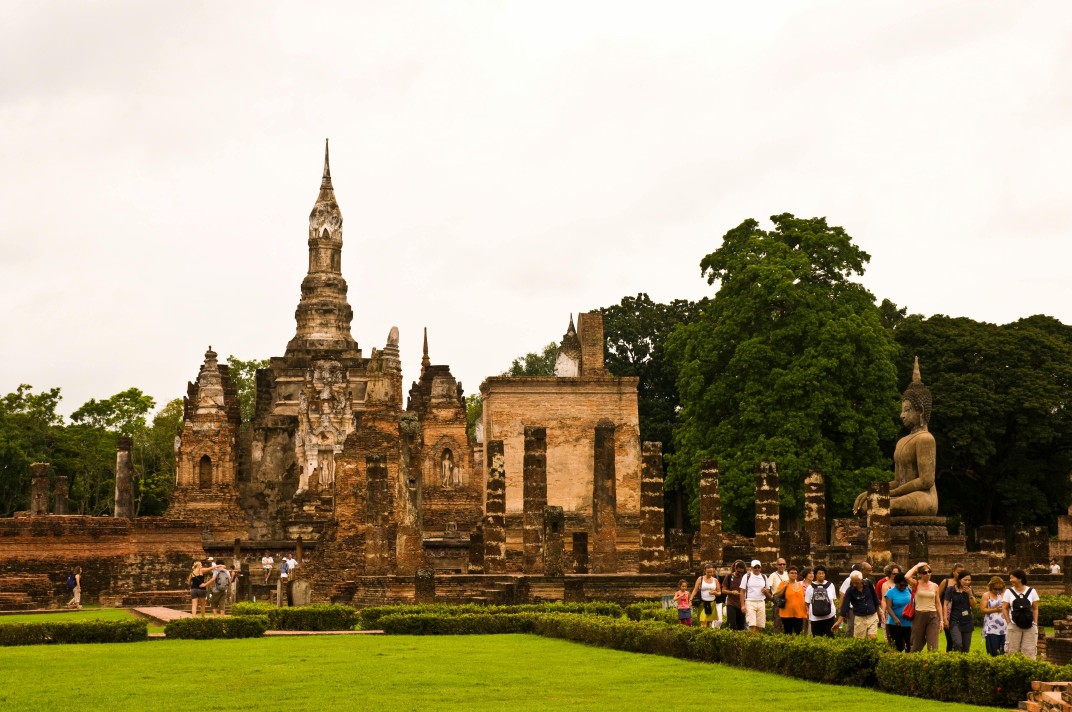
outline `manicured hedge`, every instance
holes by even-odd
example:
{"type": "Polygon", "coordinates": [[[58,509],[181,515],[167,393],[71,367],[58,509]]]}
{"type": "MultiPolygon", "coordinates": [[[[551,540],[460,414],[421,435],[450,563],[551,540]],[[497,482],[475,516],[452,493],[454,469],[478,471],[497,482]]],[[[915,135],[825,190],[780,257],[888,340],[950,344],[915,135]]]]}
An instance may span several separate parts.
{"type": "Polygon", "coordinates": [[[358,621],[356,610],[350,606],[334,604],[316,604],[307,606],[282,608],[263,603],[236,603],[232,608],[232,616],[262,615],[267,617],[270,630],[319,631],[352,630],[358,621]]]}
{"type": "Polygon", "coordinates": [[[411,635],[459,635],[482,634],[532,633],[538,614],[530,613],[494,614],[483,613],[445,616],[432,613],[410,614],[396,614],[384,615],[378,619],[378,624],[386,634],[411,635]]]}
{"type": "Polygon", "coordinates": [[[267,616],[246,615],[244,616],[216,617],[200,617],[176,619],[169,622],[165,628],[165,636],[170,639],[190,639],[245,638],[261,637],[269,627],[267,616]]]}
{"type": "Polygon", "coordinates": [[[928,652],[911,654],[887,653],[879,659],[876,672],[880,689],[892,693],[945,701],[1014,708],[1026,697],[1033,680],[1051,681],[1072,680],[1072,666],[1059,667],[1049,663],[1031,660],[1019,655],[991,657],[981,652],[965,654],[945,654],[928,652]]]}
{"type": "Polygon", "coordinates": [[[1072,615],[1072,597],[1061,595],[1054,596],[1044,596],[1040,598],[1039,605],[1039,625],[1043,627],[1052,626],[1054,620],[1062,620],[1071,615],[1072,615]]]}
{"type": "Polygon", "coordinates": [[[389,615],[419,615],[430,614],[442,617],[450,617],[462,615],[498,615],[524,613],[566,613],[618,617],[622,616],[622,608],[619,604],[602,602],[592,603],[555,603],[487,606],[475,604],[435,604],[372,606],[360,610],[359,615],[361,628],[367,630],[381,629],[380,619],[389,615]]]}
{"type": "Polygon", "coordinates": [[[148,639],[148,630],[146,621],[131,620],[125,621],[44,622],[40,623],[17,623],[0,625],[0,646],[85,643],[120,643],[144,641],[148,639]]]}

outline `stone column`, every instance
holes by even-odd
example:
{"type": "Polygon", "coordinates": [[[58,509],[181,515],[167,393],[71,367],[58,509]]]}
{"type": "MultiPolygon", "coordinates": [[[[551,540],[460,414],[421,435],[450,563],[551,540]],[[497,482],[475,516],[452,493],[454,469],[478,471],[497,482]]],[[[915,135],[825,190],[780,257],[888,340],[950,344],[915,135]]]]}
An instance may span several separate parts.
{"type": "Polygon", "coordinates": [[[591,569],[593,573],[617,573],[616,489],[615,484],[615,428],[613,424],[600,424],[595,427],[593,481],[593,510],[592,520],[593,532],[591,569]]]}
{"type": "Polygon", "coordinates": [[[874,568],[878,569],[889,563],[892,558],[891,548],[892,538],[890,515],[890,488],[888,482],[877,482],[870,485],[869,490],[867,516],[868,538],[868,559],[874,568]]]}
{"type": "Polygon", "coordinates": [[[588,536],[587,532],[574,532],[572,535],[572,546],[574,565],[574,572],[578,574],[585,574],[589,573],[589,559],[588,536]]]}
{"type": "Polygon", "coordinates": [[[779,554],[780,502],[779,480],[775,462],[761,462],[757,469],[755,503],[755,556],[767,567],[779,554]]]}
{"type": "Polygon", "coordinates": [[[133,519],[134,515],[133,490],[132,438],[122,437],[117,442],[115,485],[114,517],[121,518],[133,519]]]}
{"type": "Polygon", "coordinates": [[[31,501],[30,516],[44,516],[48,515],[49,478],[50,468],[50,463],[32,463],[30,467],[31,473],[31,501]]]}
{"type": "Polygon", "coordinates": [[[977,541],[980,553],[988,555],[989,571],[1007,571],[1007,558],[1005,528],[1000,525],[980,525],[976,531],[977,541]]]}
{"type": "Polygon", "coordinates": [[[1033,567],[1048,567],[1049,551],[1049,531],[1047,527],[1032,527],[1016,531],[1015,538],[1016,544],[1015,548],[1018,566],[1028,572],[1033,567]]]}
{"type": "Polygon", "coordinates": [[[670,529],[668,539],[667,572],[673,574],[686,575],[691,573],[691,561],[690,538],[682,529],[670,529]]]}
{"type": "Polygon", "coordinates": [[[718,479],[719,473],[715,460],[706,460],[701,464],[700,479],[700,521],[699,540],[700,558],[703,565],[710,563],[717,565],[721,563],[723,557],[721,511],[721,504],[718,479]]]}
{"type": "Polygon", "coordinates": [[[665,547],[663,465],[660,442],[643,442],[642,447],[642,462],[640,504],[641,504],[639,565],[639,573],[662,573],[664,569],[665,547]]]}
{"type": "Polygon", "coordinates": [[[365,575],[383,575],[390,572],[390,552],[388,526],[391,507],[386,455],[382,454],[366,455],[365,462],[368,493],[366,503],[365,575]]]}
{"type": "Polygon", "coordinates": [[[505,497],[506,484],[504,458],[504,444],[502,440],[492,440],[487,443],[488,454],[485,515],[483,519],[484,537],[484,572],[488,574],[503,574],[506,570],[505,497]]]}
{"type": "Polygon", "coordinates": [[[828,540],[826,510],[825,506],[826,502],[825,483],[823,473],[816,470],[810,470],[805,478],[804,483],[804,494],[805,530],[812,546],[827,546],[828,540]]]}
{"type": "Polygon", "coordinates": [[[477,525],[474,530],[470,535],[470,539],[468,565],[468,573],[475,574],[480,574],[484,573],[484,538],[482,525],[477,525]]]}
{"type": "Polygon", "coordinates": [[[436,595],[436,589],[435,574],[434,570],[428,569],[420,569],[416,572],[415,579],[415,603],[420,604],[430,604],[435,603],[436,595]]]}
{"type": "Polygon", "coordinates": [[[547,504],[546,459],[546,428],[526,426],[524,430],[523,493],[523,565],[525,574],[542,574],[542,527],[543,509],[547,504]]]}
{"type": "Polygon", "coordinates": [[[543,525],[542,529],[543,543],[543,572],[545,576],[564,576],[563,554],[564,516],[563,508],[558,506],[545,506],[543,513],[543,525]]]}
{"type": "Polygon", "coordinates": [[[61,475],[55,477],[54,481],[53,504],[53,513],[57,515],[67,515],[69,512],[69,482],[67,477],[61,475]]]}

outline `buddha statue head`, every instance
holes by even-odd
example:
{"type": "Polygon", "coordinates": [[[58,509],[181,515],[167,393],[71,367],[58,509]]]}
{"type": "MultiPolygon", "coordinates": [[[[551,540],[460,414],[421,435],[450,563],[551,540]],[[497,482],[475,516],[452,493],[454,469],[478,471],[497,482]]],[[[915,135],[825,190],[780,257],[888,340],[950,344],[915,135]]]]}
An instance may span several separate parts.
{"type": "MultiPolygon", "coordinates": [[[[923,384],[921,380],[918,357],[917,355],[914,362],[912,380],[902,395],[902,401],[907,403],[918,414],[920,427],[926,429],[931,416],[932,396],[930,389],[923,384]]],[[[906,419],[905,424],[911,428],[910,424],[906,419]]]]}

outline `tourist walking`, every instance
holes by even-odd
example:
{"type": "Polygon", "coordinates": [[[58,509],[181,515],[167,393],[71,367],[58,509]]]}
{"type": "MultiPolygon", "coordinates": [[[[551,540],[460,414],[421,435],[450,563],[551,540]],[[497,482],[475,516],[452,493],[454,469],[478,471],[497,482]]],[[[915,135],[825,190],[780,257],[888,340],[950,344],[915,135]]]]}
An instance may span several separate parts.
{"type": "Polygon", "coordinates": [[[686,580],[683,579],[679,581],[679,589],[673,594],[673,600],[677,609],[679,623],[688,626],[692,626],[692,613],[691,596],[689,595],[688,584],[686,580]]]}
{"type": "Polygon", "coordinates": [[[770,595],[767,580],[762,571],[761,561],[752,559],[751,569],[745,576],[741,584],[741,588],[744,594],[745,613],[747,624],[751,632],[755,633],[766,627],[766,602],[770,595]]]}
{"type": "Polygon", "coordinates": [[[854,571],[850,576],[850,586],[844,596],[839,612],[839,616],[832,627],[834,631],[838,630],[845,618],[852,612],[853,616],[852,630],[851,635],[857,638],[875,639],[877,637],[879,600],[873,585],[869,580],[865,580],[862,571],[854,571]]]}
{"type": "Polygon", "coordinates": [[[773,610],[773,633],[778,634],[783,632],[783,619],[780,613],[785,603],[784,599],[776,593],[790,580],[786,569],[787,565],[785,558],[779,557],[775,564],[775,571],[768,578],[768,589],[772,592],[773,610]]]}
{"type": "Polygon", "coordinates": [[[987,591],[982,598],[980,606],[983,615],[983,635],[987,653],[992,656],[997,656],[1003,654],[1005,650],[1007,626],[1003,611],[1005,583],[1000,577],[994,576],[989,581],[987,591]]]}
{"type": "Polygon", "coordinates": [[[207,596],[204,571],[201,561],[196,561],[189,576],[191,603],[191,616],[197,616],[200,607],[200,615],[204,616],[206,612],[207,596]]]}
{"type": "Polygon", "coordinates": [[[746,617],[744,611],[743,593],[741,584],[745,575],[746,568],[743,561],[737,560],[723,582],[723,589],[726,599],[726,609],[727,627],[731,630],[743,631],[747,629],[746,617]]]}
{"type": "Polygon", "coordinates": [[[887,641],[891,641],[890,633],[888,627],[888,618],[889,614],[886,608],[887,602],[885,596],[886,591],[893,586],[893,577],[902,572],[900,566],[895,563],[890,563],[885,566],[883,570],[883,576],[875,584],[876,591],[878,595],[880,603],[879,618],[880,624],[880,628],[886,628],[886,635],[887,641]]]}
{"type": "Polygon", "coordinates": [[[1027,574],[1021,569],[1017,569],[1009,573],[1010,584],[1004,592],[1003,613],[1007,625],[1006,644],[1006,654],[1019,653],[1030,659],[1035,659],[1037,654],[1038,623],[1038,606],[1039,596],[1035,590],[1027,586],[1027,574]]]}
{"type": "MultiPolygon", "coordinates": [[[[800,571],[799,575],[805,594],[807,592],[814,581],[814,571],[809,567],[805,567],[800,571]]],[[[805,615],[804,622],[804,626],[802,635],[809,636],[811,635],[810,624],[810,619],[808,615],[805,615]]],[[[807,605],[804,606],[807,610],[807,605]]]]}
{"type": "Polygon", "coordinates": [[[836,609],[835,605],[836,591],[834,584],[826,579],[827,570],[823,565],[815,566],[814,573],[815,579],[813,584],[805,591],[805,603],[808,609],[808,618],[812,636],[819,637],[832,637],[831,629],[835,619],[836,609]]]}
{"type": "Polygon", "coordinates": [[[721,587],[717,578],[714,564],[705,564],[703,575],[696,580],[689,600],[695,600],[698,594],[702,600],[699,617],[701,626],[715,628],[720,627],[722,622],[717,607],[716,599],[721,591],[721,587]]]}
{"type": "Polygon", "coordinates": [[[910,569],[906,575],[906,579],[913,589],[915,597],[913,622],[911,636],[911,652],[919,652],[925,647],[932,651],[937,651],[939,631],[943,628],[943,608],[938,597],[938,586],[931,581],[932,570],[927,563],[921,562],[910,569]]]}
{"type": "Polygon", "coordinates": [[[72,594],[72,598],[65,606],[79,610],[82,608],[81,602],[81,588],[82,582],[81,567],[75,567],[69,575],[66,585],[72,594]]]}
{"type": "Polygon", "coordinates": [[[913,597],[912,591],[908,589],[908,583],[904,574],[899,572],[892,577],[892,586],[885,586],[886,590],[883,599],[883,609],[886,614],[886,622],[887,638],[898,652],[907,652],[910,647],[912,627],[912,619],[904,615],[906,606],[910,603],[913,597]]]}
{"type": "Polygon", "coordinates": [[[805,602],[805,588],[803,583],[798,580],[799,571],[796,566],[790,566],[787,573],[787,579],[774,594],[776,600],[780,595],[785,601],[785,605],[775,612],[782,623],[782,630],[785,634],[794,635],[802,634],[807,615],[807,608],[805,602]]]}
{"type": "Polygon", "coordinates": [[[206,582],[208,592],[208,606],[215,616],[223,616],[227,596],[232,576],[223,563],[215,563],[206,582]]]}
{"type": "MultiPolygon", "coordinates": [[[[938,585],[938,589],[937,593],[939,602],[945,602],[945,590],[954,583],[959,572],[965,569],[961,563],[955,563],[952,568],[950,576],[942,580],[938,585]]],[[[944,630],[944,635],[946,643],[946,652],[951,652],[953,649],[951,634],[947,626],[944,630]]],[[[948,625],[948,620],[944,622],[948,625]]]]}
{"type": "Polygon", "coordinates": [[[954,577],[954,583],[946,588],[943,599],[945,625],[952,643],[952,651],[969,653],[974,630],[974,622],[972,613],[977,601],[971,586],[971,574],[962,568],[954,577]]]}

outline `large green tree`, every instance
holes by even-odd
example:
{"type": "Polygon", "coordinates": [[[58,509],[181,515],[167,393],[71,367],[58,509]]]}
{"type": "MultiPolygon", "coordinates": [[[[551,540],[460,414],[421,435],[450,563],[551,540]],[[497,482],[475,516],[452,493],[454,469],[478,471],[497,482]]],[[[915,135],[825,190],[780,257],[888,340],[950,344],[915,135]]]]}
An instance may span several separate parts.
{"type": "Polygon", "coordinates": [[[824,218],[802,219],[783,213],[772,217],[773,229],[764,231],[752,218],[726,233],[721,246],[701,260],[701,269],[710,284],[719,283],[717,294],[697,318],[673,332],[666,351],[677,362],[682,422],[675,432],[676,455],[670,465],[667,487],[683,482],[690,490],[694,515],[698,505],[698,475],[701,462],[709,457],[719,462],[724,522],[729,529],[749,534],[753,529],[755,467],[758,461],[776,460],[781,477],[783,518],[798,519],[802,510],[802,480],[810,468],[825,472],[831,514],[846,513],[856,495],[876,478],[889,479],[890,465],[882,447],[894,439],[899,401],[894,360],[899,352],[872,295],[856,280],[870,259],[841,227],[829,226],[824,218]]]}
{"type": "Polygon", "coordinates": [[[664,454],[673,454],[673,429],[676,423],[679,400],[676,382],[678,374],[677,364],[665,354],[666,341],[677,325],[688,323],[699,315],[708,304],[707,297],[697,302],[680,299],[664,304],[655,302],[645,292],[633,297],[627,296],[618,304],[597,310],[603,315],[605,344],[605,367],[614,375],[620,377],[638,377],[638,405],[641,440],[662,442],[664,454]]]}
{"type": "Polygon", "coordinates": [[[902,383],[907,383],[912,357],[919,355],[923,382],[933,390],[933,414],[929,426],[937,444],[939,508],[941,513],[960,516],[971,525],[998,523],[1013,526],[1041,524],[1054,525],[1056,515],[1065,513],[1071,496],[1069,478],[1072,473],[1072,328],[1048,316],[1034,316],[1001,326],[963,318],[911,315],[897,321],[893,332],[904,353],[899,361],[902,383]]]}
{"type": "Polygon", "coordinates": [[[558,346],[557,342],[550,342],[539,352],[532,352],[514,359],[508,369],[500,375],[506,376],[553,376],[557,358],[558,346]]]}
{"type": "Polygon", "coordinates": [[[56,412],[61,398],[59,387],[35,394],[31,385],[21,384],[16,391],[0,398],[0,516],[10,516],[14,511],[29,509],[30,483],[29,465],[36,461],[50,461],[55,444],[55,430],[62,425],[62,417],[56,412]]]}
{"type": "Polygon", "coordinates": [[[254,415],[256,400],[256,370],[268,368],[271,359],[264,359],[242,360],[232,355],[227,358],[226,362],[230,376],[237,389],[243,423],[250,423],[254,415]]]}

